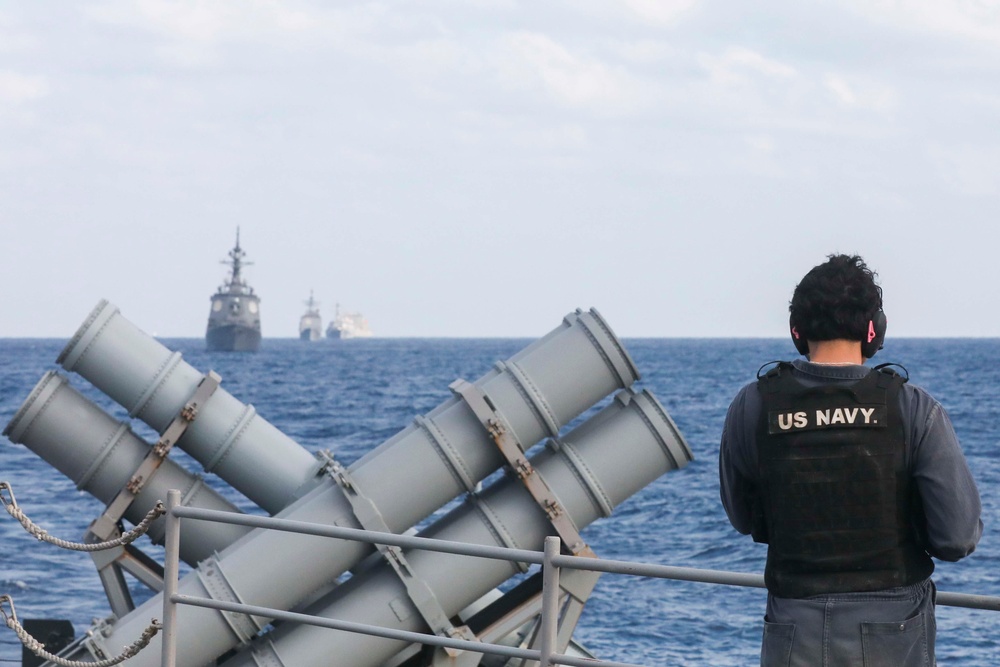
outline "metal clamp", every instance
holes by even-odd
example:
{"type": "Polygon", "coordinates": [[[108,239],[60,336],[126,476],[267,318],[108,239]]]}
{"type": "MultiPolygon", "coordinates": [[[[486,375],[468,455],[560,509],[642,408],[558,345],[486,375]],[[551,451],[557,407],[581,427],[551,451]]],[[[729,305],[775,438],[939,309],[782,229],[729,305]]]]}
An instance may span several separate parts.
{"type": "Polygon", "coordinates": [[[463,399],[485,428],[505,459],[508,467],[522,482],[543,511],[572,555],[590,557],[597,556],[581,537],[578,529],[546,482],[530,463],[524,454],[524,448],[514,435],[483,390],[477,386],[459,378],[449,386],[453,393],[463,399]]]}
{"type": "Polygon", "coordinates": [[[108,505],[103,515],[91,525],[88,532],[102,540],[107,538],[117,530],[117,524],[135,498],[162,463],[172,447],[180,438],[197,415],[200,408],[217,389],[222,378],[212,370],[199,383],[192,397],[164,431],[156,444],[143,460],[124,487],[108,505]]]}
{"type": "MultiPolygon", "coordinates": [[[[399,547],[389,545],[375,544],[377,549],[405,586],[407,596],[434,634],[472,641],[477,641],[476,637],[467,626],[453,626],[427,582],[415,573],[399,547]]],[[[336,461],[329,452],[320,452],[320,457],[325,460],[324,469],[343,491],[362,529],[375,532],[392,533],[372,500],[364,494],[346,468],[336,461]]],[[[450,655],[457,655],[462,652],[454,649],[446,649],[450,655]]]]}
{"type": "MultiPolygon", "coordinates": [[[[84,537],[85,542],[101,542],[117,537],[121,532],[120,522],[126,511],[166,458],[170,450],[196,418],[199,411],[219,386],[222,378],[212,370],[200,381],[191,398],[163,432],[160,438],[140,463],[128,481],[107,506],[103,514],[90,524],[84,537]]],[[[122,574],[123,569],[134,575],[151,588],[157,590],[162,589],[162,573],[154,562],[131,545],[115,551],[113,556],[92,554],[114,614],[120,617],[132,610],[134,605],[122,574]]]]}
{"type": "MultiPolygon", "coordinates": [[[[200,563],[195,571],[210,599],[244,604],[237,591],[229,581],[222,569],[218,557],[213,556],[200,563]]],[[[228,611],[220,611],[222,616],[234,634],[242,644],[246,644],[262,630],[267,624],[267,620],[240,613],[228,611]]]]}

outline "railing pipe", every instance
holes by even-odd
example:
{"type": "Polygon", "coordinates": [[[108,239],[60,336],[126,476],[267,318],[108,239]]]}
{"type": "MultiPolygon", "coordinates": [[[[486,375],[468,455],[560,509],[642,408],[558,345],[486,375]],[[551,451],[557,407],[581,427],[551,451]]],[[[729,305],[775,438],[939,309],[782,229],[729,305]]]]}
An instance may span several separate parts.
{"type": "Polygon", "coordinates": [[[167,511],[165,523],[164,583],[163,596],[162,645],[162,667],[175,667],[176,659],[176,606],[174,599],[177,593],[179,578],[179,559],[180,517],[177,512],[181,505],[181,495],[179,490],[171,489],[167,495],[167,511]]]}
{"type": "Polygon", "coordinates": [[[515,562],[522,562],[539,565],[543,563],[543,555],[537,551],[449,541],[431,538],[380,532],[293,520],[210,510],[182,506],[175,509],[177,517],[234,524],[302,534],[394,546],[515,562]]]}
{"type": "Polygon", "coordinates": [[[559,555],[554,558],[554,564],[559,567],[573,569],[632,575],[706,583],[761,588],[765,587],[763,575],[756,574],[672,566],[607,559],[598,559],[559,555]]]}
{"type": "Polygon", "coordinates": [[[943,606],[961,607],[964,608],[1000,611],[1000,597],[939,591],[936,595],[936,604],[943,606]]]}
{"type": "MultiPolygon", "coordinates": [[[[560,555],[560,539],[551,535],[544,540],[544,552],[452,542],[436,539],[376,532],[180,506],[180,492],[172,489],[168,494],[165,540],[165,560],[162,667],[175,667],[176,655],[175,617],[177,604],[214,609],[446,648],[452,648],[539,662],[539,667],[549,667],[554,664],[575,667],[641,667],[634,664],[569,656],[552,652],[557,634],[558,610],[559,568],[565,568],[738,586],[763,587],[763,578],[759,575],[560,555]],[[543,565],[543,582],[540,639],[540,650],[525,649],[427,634],[309,615],[282,610],[178,594],[179,556],[179,524],[182,517],[322,536],[479,557],[534,563],[543,565]]],[[[1000,611],[1000,597],[939,592],[937,604],[1000,611]]]]}
{"type": "MultiPolygon", "coordinates": [[[[747,573],[690,568],[605,559],[596,559],[559,555],[554,558],[554,565],[563,568],[642,576],[693,582],[760,588],[765,588],[763,575],[747,573]]],[[[996,611],[1000,611],[1000,597],[952,592],[938,591],[935,599],[937,605],[996,611]]]]}
{"type": "Polygon", "coordinates": [[[540,654],[539,667],[550,667],[554,649],[557,643],[558,621],[559,570],[552,560],[560,553],[561,539],[552,535],[544,539],[544,558],[542,574],[542,606],[539,633],[539,641],[540,654]]]}
{"type": "MultiPolygon", "coordinates": [[[[544,561],[543,555],[536,551],[447,541],[431,538],[385,533],[276,518],[180,506],[173,511],[179,517],[233,524],[349,540],[477,557],[520,562],[541,565],[544,561]]],[[[760,588],[764,587],[764,577],[758,574],[672,566],[607,559],[598,559],[560,555],[552,557],[555,567],[713,584],[760,588]]],[[[938,591],[936,601],[938,605],[996,611],[1000,611],[1000,597],[942,591],[938,591]]]]}

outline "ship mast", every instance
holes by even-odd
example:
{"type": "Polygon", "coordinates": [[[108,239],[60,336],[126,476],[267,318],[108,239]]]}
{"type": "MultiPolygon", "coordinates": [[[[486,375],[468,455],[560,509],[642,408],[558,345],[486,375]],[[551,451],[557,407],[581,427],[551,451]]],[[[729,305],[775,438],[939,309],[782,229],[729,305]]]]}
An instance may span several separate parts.
{"type": "Polygon", "coordinates": [[[229,260],[222,260],[219,262],[231,266],[231,276],[229,282],[230,291],[234,287],[246,288],[246,286],[241,276],[241,267],[254,264],[252,262],[244,261],[245,253],[240,246],[240,230],[237,226],[236,244],[234,248],[228,252],[229,260]]]}
{"type": "Polygon", "coordinates": [[[310,313],[315,312],[319,303],[314,300],[313,291],[311,288],[309,299],[305,302],[304,302],[307,308],[310,313]]]}

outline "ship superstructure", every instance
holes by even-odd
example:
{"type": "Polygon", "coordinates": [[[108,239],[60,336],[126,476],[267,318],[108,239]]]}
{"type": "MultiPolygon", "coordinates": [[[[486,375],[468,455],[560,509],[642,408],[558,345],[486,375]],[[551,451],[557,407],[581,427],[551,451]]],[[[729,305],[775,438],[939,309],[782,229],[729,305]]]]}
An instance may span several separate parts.
{"type": "Polygon", "coordinates": [[[299,328],[299,339],[305,341],[315,341],[320,339],[323,335],[322,320],[318,309],[319,303],[315,301],[311,289],[309,299],[305,302],[307,309],[300,319],[299,328]]]}
{"type": "Polygon", "coordinates": [[[241,247],[239,229],[237,229],[236,244],[228,253],[229,260],[221,260],[232,269],[227,279],[211,297],[211,306],[206,333],[206,343],[208,351],[239,351],[256,352],[259,348],[261,337],[259,298],[243,277],[241,272],[243,267],[253,263],[244,261],[245,253],[241,247]]]}
{"type": "Polygon", "coordinates": [[[330,339],[342,339],[363,338],[372,337],[373,333],[366,318],[360,313],[340,313],[340,303],[335,305],[335,316],[326,329],[326,337],[330,339]]]}

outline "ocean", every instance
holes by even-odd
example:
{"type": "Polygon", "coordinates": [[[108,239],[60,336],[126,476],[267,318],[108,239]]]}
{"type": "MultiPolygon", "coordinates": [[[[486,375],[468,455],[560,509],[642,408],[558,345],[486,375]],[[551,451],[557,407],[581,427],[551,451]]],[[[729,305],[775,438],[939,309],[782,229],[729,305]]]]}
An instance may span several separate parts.
{"type": "MultiPolygon", "coordinates": [[[[474,380],[530,343],[529,339],[376,339],[306,343],[289,339],[265,339],[258,354],[207,353],[202,339],[161,339],[203,373],[214,369],[231,393],[308,450],[330,449],[346,466],[449,397],[448,385],[457,378],[474,380]]],[[[672,417],[696,456],[685,469],[663,475],[582,534],[600,557],[689,567],[761,573],[765,548],[732,530],[719,501],[717,462],[719,437],[729,401],[765,361],[793,358],[791,341],[775,339],[623,339],[642,377],[635,387],[651,390],[672,417]]],[[[588,602],[574,637],[600,658],[649,665],[757,665],[765,597],[763,590],[604,574],[588,602]]],[[[977,551],[960,563],[938,563],[934,577],[939,590],[1000,596],[1000,525],[998,431],[1000,424],[1000,339],[891,339],[874,361],[902,363],[912,380],[942,401],[953,422],[982,495],[986,531],[977,551]]],[[[36,541],[5,513],[0,513],[0,593],[13,596],[20,618],[64,618],[73,622],[78,636],[110,611],[90,556],[36,541]]],[[[104,507],[26,448],[1,439],[2,480],[10,483],[24,512],[55,536],[77,541],[104,507]]],[[[57,370],[117,419],[128,419],[123,410],[79,378],[56,367],[55,360],[67,339],[0,339],[0,424],[6,426],[46,370],[57,370]]],[[[942,607],[938,609],[938,664],[994,667],[1000,660],[999,616],[994,612],[942,607]]],[[[21,647],[14,633],[0,625],[0,663],[20,663],[21,647]]],[[[244,510],[260,512],[218,479],[208,475],[209,482],[244,510]]],[[[134,431],[151,443],[157,438],[144,424],[133,422],[134,431]]],[[[194,472],[200,467],[180,452],[170,454],[194,472]]],[[[137,543],[157,559],[163,552],[146,541],[137,543]]],[[[132,592],[140,599],[149,593],[136,583],[132,592]]]]}

